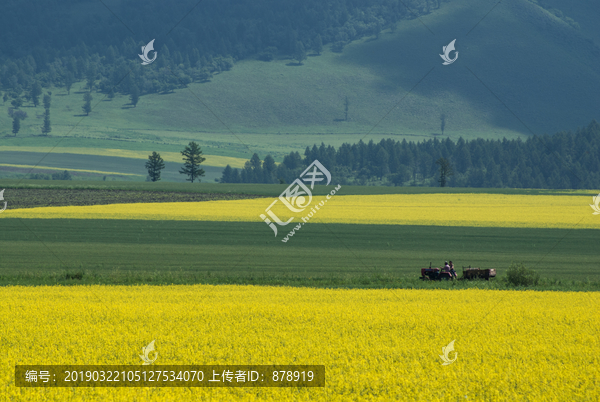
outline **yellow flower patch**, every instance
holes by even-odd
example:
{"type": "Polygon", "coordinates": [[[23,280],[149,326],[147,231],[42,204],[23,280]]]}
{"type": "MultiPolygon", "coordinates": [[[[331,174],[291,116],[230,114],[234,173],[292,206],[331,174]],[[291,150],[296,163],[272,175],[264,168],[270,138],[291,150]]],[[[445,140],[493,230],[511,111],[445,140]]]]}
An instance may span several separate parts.
{"type": "Polygon", "coordinates": [[[275,287],[194,285],[190,286],[133,286],[7,287],[0,291],[0,390],[3,400],[34,401],[86,401],[90,400],[139,401],[213,400],[218,401],[307,401],[390,400],[591,401],[600,400],[600,316],[593,311],[600,301],[599,293],[465,290],[339,290],[275,287]],[[262,388],[210,389],[202,388],[66,388],[36,389],[15,387],[15,364],[124,364],[141,366],[142,348],[153,340],[158,355],[154,368],[169,364],[321,364],[326,366],[326,388],[262,388]],[[457,360],[445,367],[439,355],[453,339],[455,348],[447,357],[457,360]]]}
{"type": "MultiPolygon", "coordinates": [[[[600,229],[600,216],[593,215],[590,206],[592,196],[468,194],[362,195],[343,195],[343,186],[339,192],[328,200],[322,196],[314,196],[310,206],[325,203],[309,222],[364,224],[507,227],[600,229]]],[[[10,206],[0,217],[41,218],[179,220],[262,222],[260,217],[275,199],[276,198],[188,203],[122,204],[91,206],[34,208],[19,210],[10,210],[10,206]]],[[[310,208],[293,215],[279,200],[272,209],[282,221],[295,216],[294,223],[310,212],[310,208]]]]}

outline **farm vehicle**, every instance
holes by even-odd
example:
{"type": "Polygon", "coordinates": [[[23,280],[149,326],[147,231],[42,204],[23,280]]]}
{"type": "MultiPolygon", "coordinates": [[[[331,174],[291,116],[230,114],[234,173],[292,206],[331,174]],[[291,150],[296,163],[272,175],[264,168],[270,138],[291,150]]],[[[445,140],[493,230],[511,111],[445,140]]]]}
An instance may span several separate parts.
{"type": "MultiPolygon", "coordinates": [[[[488,280],[496,276],[496,269],[482,269],[478,267],[463,267],[463,271],[462,276],[459,280],[483,279],[488,280]]],[[[421,268],[421,280],[449,280],[453,279],[449,270],[442,267],[438,268],[434,267],[432,268],[430,263],[430,268],[421,268]]]]}

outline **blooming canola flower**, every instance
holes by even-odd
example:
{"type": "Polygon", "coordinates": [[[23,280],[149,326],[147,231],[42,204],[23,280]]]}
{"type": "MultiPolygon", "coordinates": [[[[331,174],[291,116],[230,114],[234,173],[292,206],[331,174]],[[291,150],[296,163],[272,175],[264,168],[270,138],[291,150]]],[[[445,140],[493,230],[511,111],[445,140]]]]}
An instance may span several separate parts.
{"type": "MultiPolygon", "coordinates": [[[[523,195],[458,193],[454,194],[435,194],[350,195],[338,194],[327,201],[327,210],[311,219],[311,223],[329,223],[452,226],[554,228],[600,229],[600,219],[593,215],[589,205],[589,195],[523,195]]],[[[35,208],[16,210],[7,210],[0,218],[10,217],[48,219],[64,218],[69,219],[117,219],[227,221],[262,222],[260,215],[274,200],[269,198],[241,200],[227,200],[179,203],[149,203],[35,208]]],[[[280,203],[273,206],[273,211],[282,221],[293,217],[298,221],[303,213],[294,214],[280,203]]],[[[325,196],[313,196],[312,206],[326,200],[325,196]]]]}
{"type": "Polygon", "coordinates": [[[321,289],[278,287],[193,285],[187,286],[81,286],[6,287],[0,293],[0,389],[5,400],[32,401],[86,401],[91,400],[140,401],[190,400],[242,401],[455,400],[484,400],[503,401],[526,400],[600,400],[600,360],[600,315],[589,313],[600,301],[599,293],[460,290],[321,289]],[[15,364],[123,364],[160,369],[160,365],[255,364],[317,364],[326,366],[326,384],[324,388],[37,388],[15,388],[15,364]],[[152,366],[142,366],[140,351],[154,339],[158,358],[152,366]],[[439,353],[452,339],[454,348],[449,358],[459,357],[452,364],[444,365],[439,353]]]}

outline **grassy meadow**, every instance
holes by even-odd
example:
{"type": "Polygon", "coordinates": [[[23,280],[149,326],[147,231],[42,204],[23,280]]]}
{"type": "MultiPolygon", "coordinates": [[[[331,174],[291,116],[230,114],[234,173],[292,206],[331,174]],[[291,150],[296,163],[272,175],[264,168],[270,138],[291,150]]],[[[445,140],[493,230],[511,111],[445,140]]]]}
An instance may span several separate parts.
{"type": "Polygon", "coordinates": [[[595,230],[447,227],[420,226],[317,224],[304,226],[301,232],[284,244],[262,223],[59,219],[20,219],[2,218],[0,284],[72,284],[215,283],[300,285],[304,286],[395,287],[416,286],[421,268],[440,265],[445,260],[453,260],[460,274],[461,267],[469,265],[497,269],[500,279],[512,262],[521,262],[539,272],[542,277],[564,281],[594,281],[600,289],[595,250],[595,230]],[[65,274],[82,272],[82,279],[67,279],[65,274]]]}
{"type": "MultiPolygon", "coordinates": [[[[148,174],[145,164],[149,155],[145,155],[145,160],[139,157],[132,158],[117,156],[96,155],[73,153],[59,153],[48,149],[45,153],[37,152],[2,152],[2,161],[0,165],[1,175],[5,177],[23,178],[24,173],[30,174],[42,173],[47,175],[67,170],[74,180],[141,181],[145,181],[148,174]]],[[[178,172],[183,165],[180,157],[178,162],[170,161],[164,161],[165,168],[161,173],[161,180],[184,183],[187,177],[178,172]]],[[[205,171],[205,176],[200,179],[203,181],[214,182],[222,176],[223,167],[208,165],[201,166],[205,171]]],[[[215,158],[231,159],[235,161],[240,161],[236,158],[218,157],[215,158]]],[[[217,159],[214,163],[221,163],[217,159]]]]}

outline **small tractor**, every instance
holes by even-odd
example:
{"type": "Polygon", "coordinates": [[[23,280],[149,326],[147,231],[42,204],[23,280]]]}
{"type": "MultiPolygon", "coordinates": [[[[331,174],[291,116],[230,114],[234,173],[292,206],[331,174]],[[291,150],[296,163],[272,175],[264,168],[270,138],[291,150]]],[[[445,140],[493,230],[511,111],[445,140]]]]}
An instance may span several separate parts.
{"type": "MultiPolygon", "coordinates": [[[[475,279],[479,278],[488,280],[496,276],[496,269],[482,269],[478,267],[472,268],[470,266],[467,268],[463,267],[463,274],[460,280],[471,279],[475,279]]],[[[430,262],[430,268],[421,268],[421,280],[449,280],[453,279],[451,274],[448,269],[442,268],[432,268],[430,262]]]]}
{"type": "Polygon", "coordinates": [[[442,268],[432,268],[430,262],[430,268],[421,268],[421,275],[420,279],[425,280],[449,280],[453,278],[449,271],[442,268]]]}

